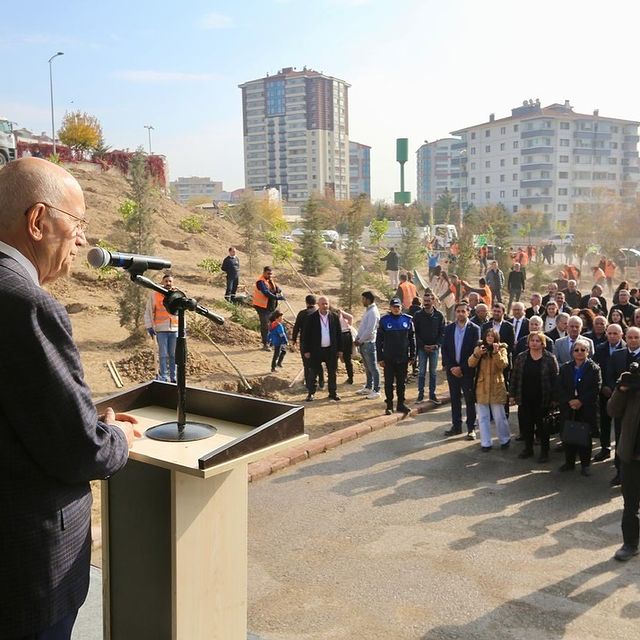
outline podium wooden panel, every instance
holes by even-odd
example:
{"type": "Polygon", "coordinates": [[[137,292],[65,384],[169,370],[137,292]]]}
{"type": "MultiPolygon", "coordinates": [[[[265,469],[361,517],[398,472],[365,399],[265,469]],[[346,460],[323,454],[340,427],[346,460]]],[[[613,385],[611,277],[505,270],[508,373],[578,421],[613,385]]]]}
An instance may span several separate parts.
{"type": "MultiPolygon", "coordinates": [[[[247,582],[247,463],[305,440],[302,407],[228,393],[191,388],[187,390],[187,419],[216,425],[218,431],[213,437],[193,442],[162,442],[143,437],[132,446],[127,467],[102,484],[103,576],[104,638],[112,640],[246,640],[247,582]]],[[[99,413],[108,406],[137,415],[142,430],[176,418],[176,386],[155,381],[99,402],[99,413]]]]}

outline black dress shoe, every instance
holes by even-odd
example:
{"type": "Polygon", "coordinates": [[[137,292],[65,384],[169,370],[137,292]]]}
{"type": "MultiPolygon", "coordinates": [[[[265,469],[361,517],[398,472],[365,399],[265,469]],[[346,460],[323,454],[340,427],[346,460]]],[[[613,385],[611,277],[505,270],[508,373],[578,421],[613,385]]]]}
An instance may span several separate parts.
{"type": "Polygon", "coordinates": [[[492,450],[492,446],[482,446],[481,449],[482,452],[490,452],[492,450]]]}
{"type": "Polygon", "coordinates": [[[307,396],[305,401],[308,402],[310,402],[314,400],[314,395],[310,393],[307,396]]]}
{"type": "Polygon", "coordinates": [[[508,442],[503,443],[500,445],[500,449],[503,450],[509,449],[511,440],[506,441],[508,442]]]}
{"type": "Polygon", "coordinates": [[[614,557],[617,560],[623,562],[630,560],[634,556],[638,555],[638,548],[627,544],[625,544],[615,552],[614,557]]]}
{"type": "Polygon", "coordinates": [[[575,469],[575,464],[564,463],[564,464],[559,467],[558,471],[563,472],[574,471],[575,469]]]}
{"type": "Polygon", "coordinates": [[[621,486],[622,482],[621,483],[621,478],[619,474],[616,474],[612,479],[610,482],[610,486],[614,487],[617,486],[621,486]]]}
{"type": "Polygon", "coordinates": [[[392,408],[388,408],[388,406],[385,411],[385,415],[392,415],[393,412],[392,408]]]}
{"type": "Polygon", "coordinates": [[[594,454],[593,460],[599,462],[599,461],[603,461],[610,458],[611,457],[611,453],[610,449],[604,448],[602,450],[595,455],[594,454]]]}
{"type": "Polygon", "coordinates": [[[445,431],[444,434],[447,438],[448,437],[456,435],[461,435],[462,431],[461,428],[457,428],[453,427],[452,428],[445,431]]]}
{"type": "Polygon", "coordinates": [[[330,394],[328,397],[328,399],[335,401],[339,401],[342,399],[336,394],[330,394]]]}
{"type": "Polygon", "coordinates": [[[534,453],[533,450],[529,449],[524,449],[519,455],[518,453],[518,458],[521,459],[526,459],[532,457],[533,457],[534,453]]]}
{"type": "Polygon", "coordinates": [[[411,413],[411,410],[406,404],[402,403],[397,405],[397,412],[402,413],[406,416],[410,413],[411,413]]]}

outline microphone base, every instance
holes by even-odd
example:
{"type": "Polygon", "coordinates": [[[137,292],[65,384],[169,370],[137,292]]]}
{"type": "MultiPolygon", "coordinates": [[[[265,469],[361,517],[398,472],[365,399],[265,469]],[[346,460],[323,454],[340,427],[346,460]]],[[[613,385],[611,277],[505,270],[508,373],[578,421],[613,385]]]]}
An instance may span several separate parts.
{"type": "Polygon", "coordinates": [[[217,432],[217,428],[208,424],[193,422],[187,422],[180,428],[177,421],[173,421],[160,424],[150,428],[145,431],[145,435],[151,439],[160,441],[171,442],[184,442],[195,441],[208,438],[212,436],[217,432]]]}

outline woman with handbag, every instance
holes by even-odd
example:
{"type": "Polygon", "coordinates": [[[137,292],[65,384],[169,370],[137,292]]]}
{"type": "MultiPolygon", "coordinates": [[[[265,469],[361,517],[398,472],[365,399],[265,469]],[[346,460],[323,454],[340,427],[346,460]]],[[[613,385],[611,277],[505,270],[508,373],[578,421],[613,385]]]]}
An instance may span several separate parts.
{"type": "Polygon", "coordinates": [[[497,435],[502,449],[508,448],[510,443],[510,430],[504,407],[507,397],[504,370],[509,364],[507,344],[500,342],[499,332],[491,327],[486,332],[482,341],[478,343],[468,361],[469,366],[477,369],[475,377],[476,406],[481,437],[481,451],[486,452],[492,450],[490,424],[491,412],[496,423],[497,435]]]}
{"type": "Polygon", "coordinates": [[[592,449],[592,434],[599,433],[599,395],[602,382],[600,367],[588,357],[589,344],[578,337],[572,348],[572,361],[562,364],[558,380],[558,394],[562,422],[561,435],[564,445],[565,463],[560,467],[559,471],[570,471],[575,468],[576,456],[580,458],[582,476],[590,476],[589,468],[592,449]]]}
{"type": "Polygon", "coordinates": [[[538,434],[542,446],[538,462],[547,462],[549,458],[549,442],[550,436],[545,418],[551,411],[551,407],[556,401],[557,380],[559,367],[555,356],[546,349],[547,338],[542,331],[532,331],[527,338],[528,349],[517,356],[514,362],[510,380],[510,404],[518,404],[518,417],[520,432],[526,446],[518,457],[524,459],[533,456],[534,433],[538,434]]]}

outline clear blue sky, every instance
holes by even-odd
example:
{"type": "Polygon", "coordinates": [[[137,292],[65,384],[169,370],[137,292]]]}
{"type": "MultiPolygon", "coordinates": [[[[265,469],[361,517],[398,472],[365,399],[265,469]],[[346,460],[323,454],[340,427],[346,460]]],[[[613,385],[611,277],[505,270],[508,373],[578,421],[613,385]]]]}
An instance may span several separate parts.
{"type": "MultiPolygon", "coordinates": [[[[36,0],[13,4],[0,21],[0,54],[4,71],[0,114],[34,131],[50,130],[48,58],[60,49],[65,55],[54,60],[54,82],[57,123],[66,110],[81,109],[100,118],[106,140],[113,148],[132,148],[147,144],[146,124],[154,125],[153,149],[168,156],[171,176],[208,175],[230,189],[243,186],[241,106],[239,84],[287,66],[307,66],[350,82],[350,138],[372,146],[372,197],[390,199],[399,182],[395,154],[395,137],[409,137],[412,153],[425,141],[447,136],[450,130],[487,120],[490,112],[501,118],[526,98],[540,98],[544,105],[569,99],[577,111],[590,113],[596,107],[603,116],[640,119],[636,69],[640,2],[613,0],[539,0],[534,3],[493,0],[269,0],[154,2],[142,0],[96,2],[72,0],[55,3],[36,0]]],[[[408,185],[415,197],[415,161],[408,164],[408,185]]]]}

